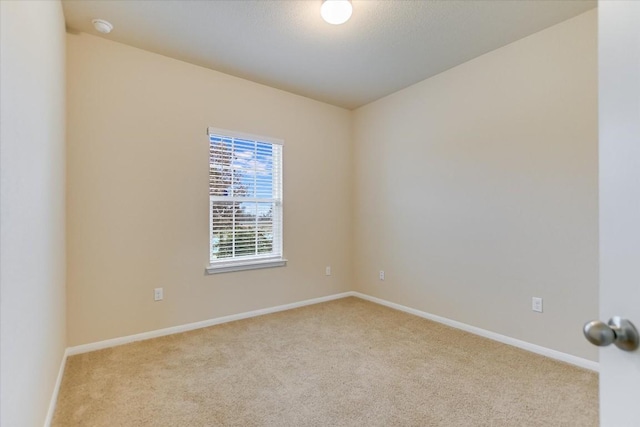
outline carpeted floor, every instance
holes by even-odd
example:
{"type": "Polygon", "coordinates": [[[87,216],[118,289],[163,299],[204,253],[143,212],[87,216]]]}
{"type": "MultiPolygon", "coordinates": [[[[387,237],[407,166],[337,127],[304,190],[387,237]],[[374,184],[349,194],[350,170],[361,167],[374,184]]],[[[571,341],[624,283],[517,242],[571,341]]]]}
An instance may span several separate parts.
{"type": "Polygon", "coordinates": [[[598,426],[598,374],[352,297],[320,304],[70,357],[67,363],[52,426],[460,426],[598,426]]]}

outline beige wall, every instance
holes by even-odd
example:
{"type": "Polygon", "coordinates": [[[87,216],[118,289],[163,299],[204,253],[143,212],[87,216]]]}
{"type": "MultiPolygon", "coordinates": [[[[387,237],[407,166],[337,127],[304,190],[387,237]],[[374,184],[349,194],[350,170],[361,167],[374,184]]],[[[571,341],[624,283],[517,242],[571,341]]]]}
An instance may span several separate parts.
{"type": "Polygon", "coordinates": [[[68,337],[72,346],[348,291],[352,284],[350,223],[351,201],[351,112],[186,63],[85,34],[68,35],[68,282],[68,337]],[[208,255],[208,125],[216,127],[284,139],[284,254],[289,261],[286,267],[205,276],[208,255]],[[153,302],[154,287],[164,287],[164,302],[153,302]],[[332,265],[333,276],[325,276],[326,265],[332,265]]]}
{"type": "Polygon", "coordinates": [[[594,360],[598,352],[582,338],[581,328],[584,321],[598,317],[597,68],[596,9],[480,57],[357,110],[354,123],[355,141],[355,273],[357,290],[378,297],[546,347],[594,360]],[[544,314],[531,312],[531,297],[544,297],[544,314]],[[386,270],[386,281],[378,281],[378,270],[386,270]]]}
{"type": "Polygon", "coordinates": [[[1,2],[0,7],[0,221],[0,425],[5,426],[43,426],[66,344],[65,329],[65,64],[65,33],[62,9],[59,1],[1,2]]]}

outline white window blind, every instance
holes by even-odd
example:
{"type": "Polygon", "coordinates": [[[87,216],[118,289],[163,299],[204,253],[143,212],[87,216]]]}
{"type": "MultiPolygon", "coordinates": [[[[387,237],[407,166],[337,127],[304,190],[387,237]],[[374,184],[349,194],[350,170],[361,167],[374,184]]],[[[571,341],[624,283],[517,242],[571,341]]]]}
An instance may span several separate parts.
{"type": "Polygon", "coordinates": [[[209,128],[209,186],[210,208],[210,269],[233,267],[238,264],[253,264],[252,268],[268,265],[269,260],[282,260],[282,141],[264,137],[253,136],[231,131],[209,128]]]}

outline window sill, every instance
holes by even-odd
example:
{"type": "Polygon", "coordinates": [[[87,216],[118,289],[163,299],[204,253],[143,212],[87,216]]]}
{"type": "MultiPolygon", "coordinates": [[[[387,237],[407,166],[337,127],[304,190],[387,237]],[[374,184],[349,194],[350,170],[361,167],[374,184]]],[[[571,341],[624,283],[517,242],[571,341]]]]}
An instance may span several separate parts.
{"type": "Polygon", "coordinates": [[[206,269],[206,273],[210,275],[213,274],[223,273],[246,270],[280,267],[286,266],[287,260],[283,258],[276,258],[278,259],[255,260],[239,261],[215,264],[209,265],[206,269]]]}

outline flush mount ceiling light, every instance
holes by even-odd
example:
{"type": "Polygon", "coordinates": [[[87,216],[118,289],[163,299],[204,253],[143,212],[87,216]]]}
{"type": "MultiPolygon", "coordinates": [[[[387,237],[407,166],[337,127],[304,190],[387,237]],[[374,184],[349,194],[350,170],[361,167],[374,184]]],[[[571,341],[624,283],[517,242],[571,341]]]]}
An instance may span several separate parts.
{"type": "Polygon", "coordinates": [[[109,22],[105,20],[101,19],[93,19],[91,22],[96,30],[101,33],[106,34],[110,33],[113,29],[113,25],[109,22]]]}
{"type": "Polygon", "coordinates": [[[352,11],[352,5],[350,0],[323,0],[320,11],[323,19],[330,24],[337,25],[345,23],[351,17],[352,11]]]}

